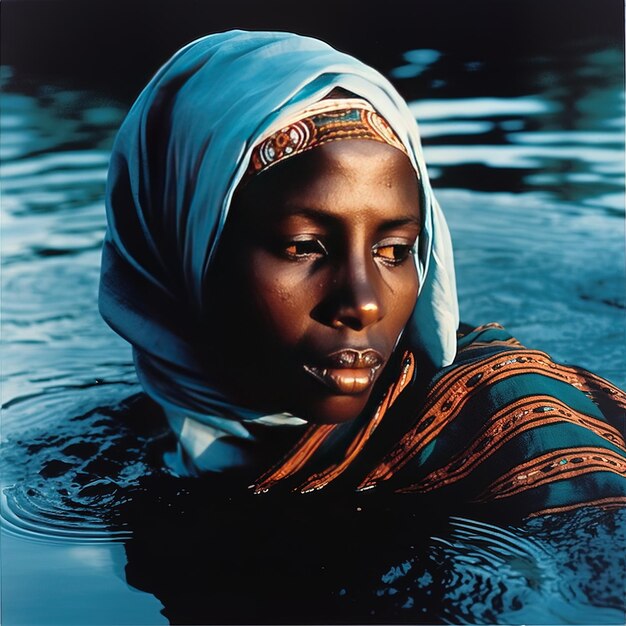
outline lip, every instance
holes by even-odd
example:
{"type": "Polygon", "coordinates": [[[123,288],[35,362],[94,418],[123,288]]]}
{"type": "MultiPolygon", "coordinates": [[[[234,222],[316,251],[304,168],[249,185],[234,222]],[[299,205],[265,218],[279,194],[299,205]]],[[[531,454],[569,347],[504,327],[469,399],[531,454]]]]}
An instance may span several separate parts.
{"type": "Polygon", "coordinates": [[[359,350],[355,349],[344,349],[329,354],[314,365],[305,364],[304,369],[307,373],[335,393],[342,395],[357,395],[362,393],[373,385],[378,371],[384,363],[384,359],[380,353],[372,349],[359,350]]]}

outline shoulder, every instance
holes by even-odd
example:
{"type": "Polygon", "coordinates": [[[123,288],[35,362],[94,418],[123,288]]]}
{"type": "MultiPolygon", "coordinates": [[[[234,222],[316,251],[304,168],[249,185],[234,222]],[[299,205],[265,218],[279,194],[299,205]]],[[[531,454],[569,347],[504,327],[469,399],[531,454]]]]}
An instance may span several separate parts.
{"type": "Polygon", "coordinates": [[[464,333],[459,338],[459,349],[456,361],[433,377],[408,429],[378,465],[361,484],[361,488],[370,488],[385,483],[399,493],[438,494],[495,509],[513,509],[523,514],[565,509],[592,503],[608,505],[626,503],[626,454],[623,435],[618,427],[623,427],[626,404],[626,394],[609,382],[581,368],[557,364],[546,353],[525,348],[498,324],[489,324],[464,333]]]}

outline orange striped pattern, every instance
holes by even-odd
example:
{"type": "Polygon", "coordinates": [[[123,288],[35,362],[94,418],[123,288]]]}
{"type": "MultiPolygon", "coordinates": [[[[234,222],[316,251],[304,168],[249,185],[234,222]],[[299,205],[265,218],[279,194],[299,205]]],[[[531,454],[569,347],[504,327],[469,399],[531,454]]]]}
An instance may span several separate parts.
{"type": "Polygon", "coordinates": [[[592,398],[596,395],[598,391],[608,394],[617,405],[626,410],[626,393],[622,390],[606,380],[589,371],[571,366],[561,365],[560,368],[564,371],[572,374],[579,381],[579,388],[592,398]]]}
{"type": "Polygon", "coordinates": [[[619,431],[605,422],[576,411],[561,401],[551,396],[541,395],[520,399],[508,405],[493,416],[469,446],[456,456],[446,465],[428,475],[418,483],[402,488],[397,492],[406,493],[424,493],[456,482],[466,477],[481,463],[492,455],[503,445],[519,434],[541,426],[567,422],[585,427],[626,452],[626,444],[619,431]]]}
{"type": "Polygon", "coordinates": [[[604,448],[596,447],[574,447],[547,453],[515,467],[492,483],[475,501],[484,502],[509,497],[534,488],[559,480],[569,479],[593,472],[607,471],[626,476],[626,459],[620,455],[604,448]]]}
{"type": "Polygon", "coordinates": [[[319,448],[331,433],[337,426],[337,424],[325,424],[319,425],[315,424],[308,428],[303,436],[296,445],[286,456],[277,468],[273,467],[265,474],[260,477],[256,483],[250,486],[256,494],[267,492],[275,483],[294,474],[301,469],[304,465],[319,448]]]}
{"type": "Polygon", "coordinates": [[[372,488],[376,483],[389,479],[441,433],[458,415],[467,403],[471,395],[467,389],[475,390],[502,380],[519,373],[538,373],[580,387],[578,378],[551,361],[544,352],[523,349],[505,352],[484,359],[480,364],[470,363],[459,367],[449,375],[442,378],[433,388],[429,395],[430,400],[421,412],[415,427],[408,432],[394,449],[383,461],[360,485],[359,489],[372,488]]]}

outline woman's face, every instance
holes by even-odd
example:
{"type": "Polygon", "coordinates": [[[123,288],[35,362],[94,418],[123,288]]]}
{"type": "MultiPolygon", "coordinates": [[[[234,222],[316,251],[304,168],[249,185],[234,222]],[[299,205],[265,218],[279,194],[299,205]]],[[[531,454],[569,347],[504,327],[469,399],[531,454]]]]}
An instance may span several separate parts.
{"type": "Polygon", "coordinates": [[[241,404],[264,411],[289,412],[314,422],[340,422],[355,419],[365,406],[414,307],[418,291],[418,278],[412,252],[421,226],[417,177],[407,157],[393,146],[369,140],[344,140],[331,142],[284,161],[251,179],[233,201],[211,279],[208,334],[216,370],[215,374],[241,404]]]}

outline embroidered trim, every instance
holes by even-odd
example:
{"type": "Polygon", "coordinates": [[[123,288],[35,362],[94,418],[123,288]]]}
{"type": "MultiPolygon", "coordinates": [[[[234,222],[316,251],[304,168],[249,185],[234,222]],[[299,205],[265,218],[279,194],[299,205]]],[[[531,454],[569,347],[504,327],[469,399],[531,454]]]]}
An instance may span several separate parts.
{"type": "Polygon", "coordinates": [[[511,350],[485,359],[478,367],[475,363],[469,363],[452,372],[438,381],[429,394],[431,399],[424,407],[415,425],[402,439],[397,446],[362,482],[358,489],[372,488],[378,483],[389,479],[413,458],[456,418],[471,396],[466,392],[470,388],[477,389],[492,384],[516,374],[535,373],[566,382],[585,392],[585,381],[578,371],[555,364],[544,352],[529,350],[511,350]]]}
{"type": "Polygon", "coordinates": [[[328,99],[317,103],[301,112],[298,116],[260,141],[253,149],[246,176],[257,174],[285,159],[329,142],[345,139],[368,139],[388,144],[407,154],[406,149],[384,118],[378,114],[367,101],[360,99],[328,99]]]}
{"type": "Polygon", "coordinates": [[[434,471],[416,484],[397,490],[398,493],[424,493],[457,482],[465,477],[477,466],[494,453],[503,445],[519,434],[544,425],[566,422],[579,425],[590,430],[626,452],[624,441],[619,431],[605,422],[574,410],[562,402],[550,396],[542,395],[531,398],[523,398],[505,407],[493,416],[469,447],[455,457],[449,464],[434,471]]]}
{"type": "Polygon", "coordinates": [[[551,483],[557,480],[570,479],[588,473],[600,471],[608,471],[619,475],[626,476],[626,459],[614,452],[601,447],[589,447],[587,448],[571,448],[550,452],[515,467],[494,482],[476,498],[474,502],[484,502],[512,496],[527,490],[551,483]]]}

